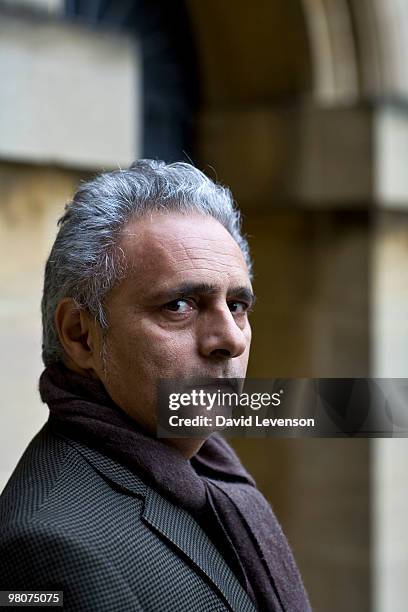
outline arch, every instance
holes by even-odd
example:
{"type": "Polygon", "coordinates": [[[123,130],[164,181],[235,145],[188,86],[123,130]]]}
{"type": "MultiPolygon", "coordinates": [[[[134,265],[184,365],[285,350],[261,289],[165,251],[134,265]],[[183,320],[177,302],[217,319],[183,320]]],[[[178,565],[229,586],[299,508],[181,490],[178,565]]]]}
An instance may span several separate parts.
{"type": "Polygon", "coordinates": [[[348,4],[345,0],[301,0],[307,26],[312,58],[314,79],[313,86],[314,97],[318,102],[327,104],[334,103],[355,101],[359,93],[358,61],[352,19],[348,4]]]}
{"type": "Polygon", "coordinates": [[[408,97],[408,79],[406,59],[408,50],[408,4],[403,0],[314,0],[301,0],[307,26],[312,58],[314,79],[313,88],[315,100],[324,104],[335,104],[352,103],[362,99],[388,98],[402,100],[408,97]]]}

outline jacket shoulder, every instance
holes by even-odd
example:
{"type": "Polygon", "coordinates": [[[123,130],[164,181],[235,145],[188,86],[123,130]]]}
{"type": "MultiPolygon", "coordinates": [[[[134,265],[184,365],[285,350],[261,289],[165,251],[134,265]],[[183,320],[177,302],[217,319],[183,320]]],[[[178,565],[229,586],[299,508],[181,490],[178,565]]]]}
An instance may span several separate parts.
{"type": "Polygon", "coordinates": [[[75,451],[66,441],[54,435],[46,423],[29,444],[19,461],[0,497],[0,525],[3,530],[10,524],[29,521],[48,498],[75,451]]]}

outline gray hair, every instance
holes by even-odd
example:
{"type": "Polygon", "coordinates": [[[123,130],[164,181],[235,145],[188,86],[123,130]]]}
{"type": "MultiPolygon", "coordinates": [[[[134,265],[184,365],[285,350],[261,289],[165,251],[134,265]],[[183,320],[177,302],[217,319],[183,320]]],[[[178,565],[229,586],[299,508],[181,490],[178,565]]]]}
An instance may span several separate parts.
{"type": "Polygon", "coordinates": [[[43,340],[42,355],[44,365],[63,360],[65,354],[55,327],[54,318],[57,305],[65,297],[72,297],[78,308],[87,310],[99,323],[104,332],[109,328],[104,306],[105,295],[126,275],[126,260],[123,251],[118,245],[123,227],[132,219],[154,212],[176,212],[182,214],[197,212],[214,218],[226,228],[241,248],[251,276],[252,270],[248,242],[241,232],[241,217],[235,206],[229,189],[212,181],[192,165],[180,162],[168,164],[161,161],[139,160],[128,169],[104,173],[81,185],[70,203],[65,206],[65,214],[58,220],[59,230],[46,264],[42,305],[43,340]]]}

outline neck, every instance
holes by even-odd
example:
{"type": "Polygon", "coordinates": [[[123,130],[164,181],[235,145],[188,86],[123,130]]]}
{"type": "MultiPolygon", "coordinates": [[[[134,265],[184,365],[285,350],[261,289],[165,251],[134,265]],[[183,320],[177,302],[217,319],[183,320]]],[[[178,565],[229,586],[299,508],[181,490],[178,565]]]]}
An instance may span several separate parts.
{"type": "Polygon", "coordinates": [[[188,460],[189,460],[196,455],[206,440],[206,438],[202,439],[190,438],[162,438],[161,441],[169,446],[175,448],[188,460]]]}

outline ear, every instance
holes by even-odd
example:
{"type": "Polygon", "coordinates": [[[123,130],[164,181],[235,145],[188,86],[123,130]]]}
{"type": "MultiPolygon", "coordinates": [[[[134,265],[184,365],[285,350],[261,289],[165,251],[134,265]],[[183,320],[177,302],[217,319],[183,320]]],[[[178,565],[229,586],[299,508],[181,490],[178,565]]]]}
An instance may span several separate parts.
{"type": "Polygon", "coordinates": [[[83,373],[93,374],[96,372],[95,363],[98,353],[98,331],[96,321],[85,311],[80,309],[72,298],[67,297],[61,300],[56,309],[54,320],[55,326],[62,346],[65,352],[76,367],[74,368],[83,373]]]}

